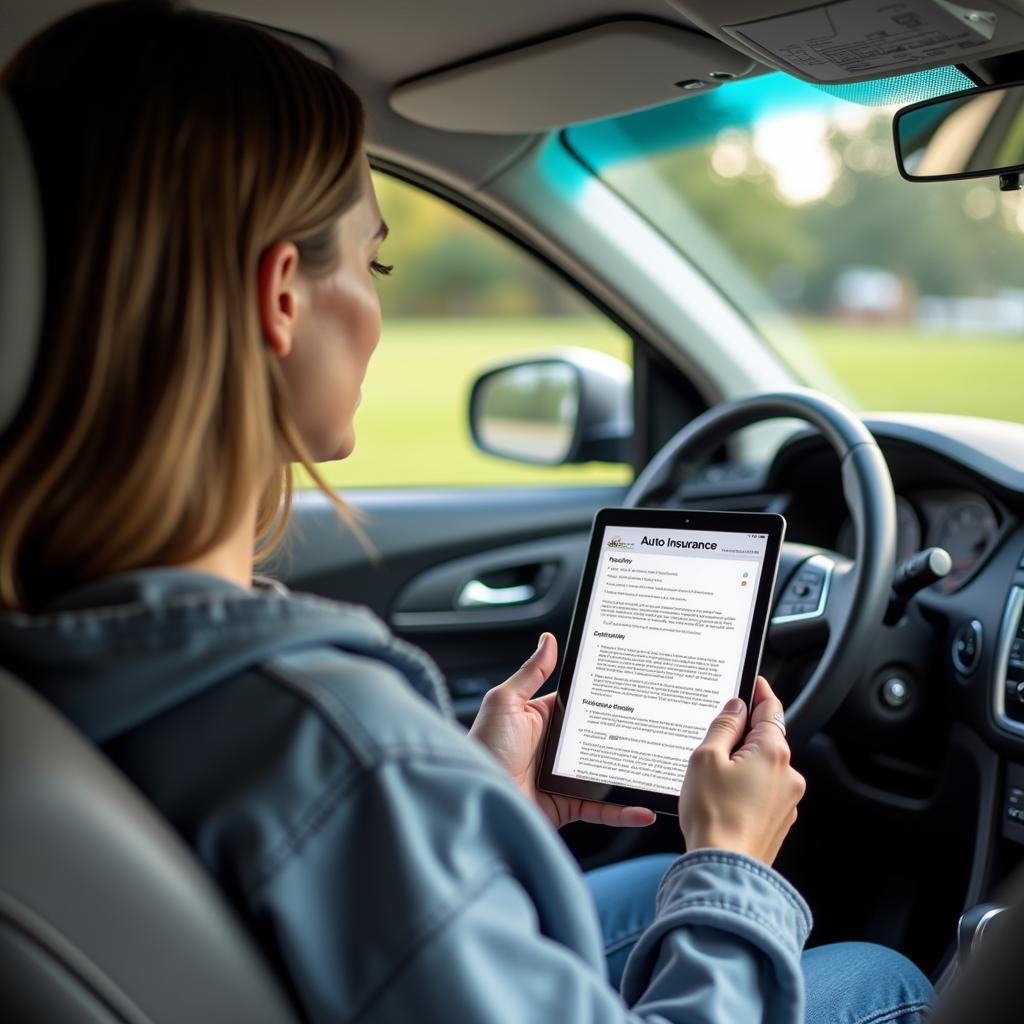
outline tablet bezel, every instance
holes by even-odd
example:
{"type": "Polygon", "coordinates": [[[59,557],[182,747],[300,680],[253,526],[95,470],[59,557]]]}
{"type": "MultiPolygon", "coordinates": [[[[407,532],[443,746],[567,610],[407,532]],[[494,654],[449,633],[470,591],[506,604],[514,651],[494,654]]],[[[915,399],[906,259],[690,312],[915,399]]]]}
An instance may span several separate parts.
{"type": "Polygon", "coordinates": [[[762,654],[786,523],[783,517],[775,513],[724,512],[693,509],[641,509],[603,508],[595,514],[585,567],[581,577],[538,776],[538,788],[549,793],[613,804],[647,807],[660,814],[677,815],[678,796],[555,775],[553,767],[590,602],[605,529],[614,526],[738,533],[764,533],[768,539],[758,584],[738,695],[749,707],[762,654]]]}

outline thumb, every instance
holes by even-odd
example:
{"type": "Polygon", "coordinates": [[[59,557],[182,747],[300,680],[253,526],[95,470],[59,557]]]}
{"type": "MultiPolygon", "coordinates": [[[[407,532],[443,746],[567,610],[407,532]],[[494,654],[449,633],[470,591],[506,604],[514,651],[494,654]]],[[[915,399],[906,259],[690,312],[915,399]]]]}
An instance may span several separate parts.
{"type": "Polygon", "coordinates": [[[747,707],[741,699],[735,697],[727,701],[723,709],[711,723],[701,746],[715,751],[728,758],[743,736],[747,718],[747,707]]]}
{"type": "Polygon", "coordinates": [[[524,700],[529,700],[550,676],[557,661],[557,642],[552,634],[546,632],[541,634],[537,648],[518,671],[501,684],[501,688],[524,700]]]}

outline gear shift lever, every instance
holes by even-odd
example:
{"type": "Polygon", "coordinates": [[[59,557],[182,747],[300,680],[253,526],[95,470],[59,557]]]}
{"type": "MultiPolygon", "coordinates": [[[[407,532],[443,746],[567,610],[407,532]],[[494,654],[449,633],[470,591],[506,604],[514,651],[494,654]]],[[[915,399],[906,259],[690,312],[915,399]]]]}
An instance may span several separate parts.
{"type": "Polygon", "coordinates": [[[1001,904],[985,903],[975,906],[964,912],[959,921],[957,930],[958,966],[963,967],[982,942],[985,930],[994,918],[1007,908],[1001,904]]]}

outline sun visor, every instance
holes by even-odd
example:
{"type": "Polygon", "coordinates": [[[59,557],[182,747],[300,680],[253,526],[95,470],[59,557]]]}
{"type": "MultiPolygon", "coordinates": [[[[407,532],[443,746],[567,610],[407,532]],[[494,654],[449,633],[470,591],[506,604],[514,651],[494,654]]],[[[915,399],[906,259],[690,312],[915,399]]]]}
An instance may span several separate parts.
{"type": "Polygon", "coordinates": [[[787,2],[780,0],[666,0],[700,28],[748,54],[752,58],[815,84],[842,84],[911,73],[949,64],[960,64],[1024,48],[1024,16],[1011,0],[961,3],[944,0],[847,0],[787,2]]]}
{"type": "Polygon", "coordinates": [[[588,28],[540,42],[513,48],[407,81],[391,91],[390,106],[402,116],[429,127],[461,132],[530,133],[653,106],[682,96],[709,91],[723,82],[748,75],[758,68],[754,60],[716,39],[663,23],[623,20],[588,28]]]}

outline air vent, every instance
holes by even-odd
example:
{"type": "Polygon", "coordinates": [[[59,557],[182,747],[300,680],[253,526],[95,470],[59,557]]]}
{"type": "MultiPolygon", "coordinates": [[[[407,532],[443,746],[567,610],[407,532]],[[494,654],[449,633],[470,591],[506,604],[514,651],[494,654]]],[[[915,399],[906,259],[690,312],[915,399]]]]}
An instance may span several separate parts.
{"type": "Polygon", "coordinates": [[[993,676],[993,708],[996,721],[1002,728],[1024,736],[1024,623],[1021,618],[1024,607],[1024,588],[1013,586],[1008,599],[995,652],[995,664],[993,676]]]}

